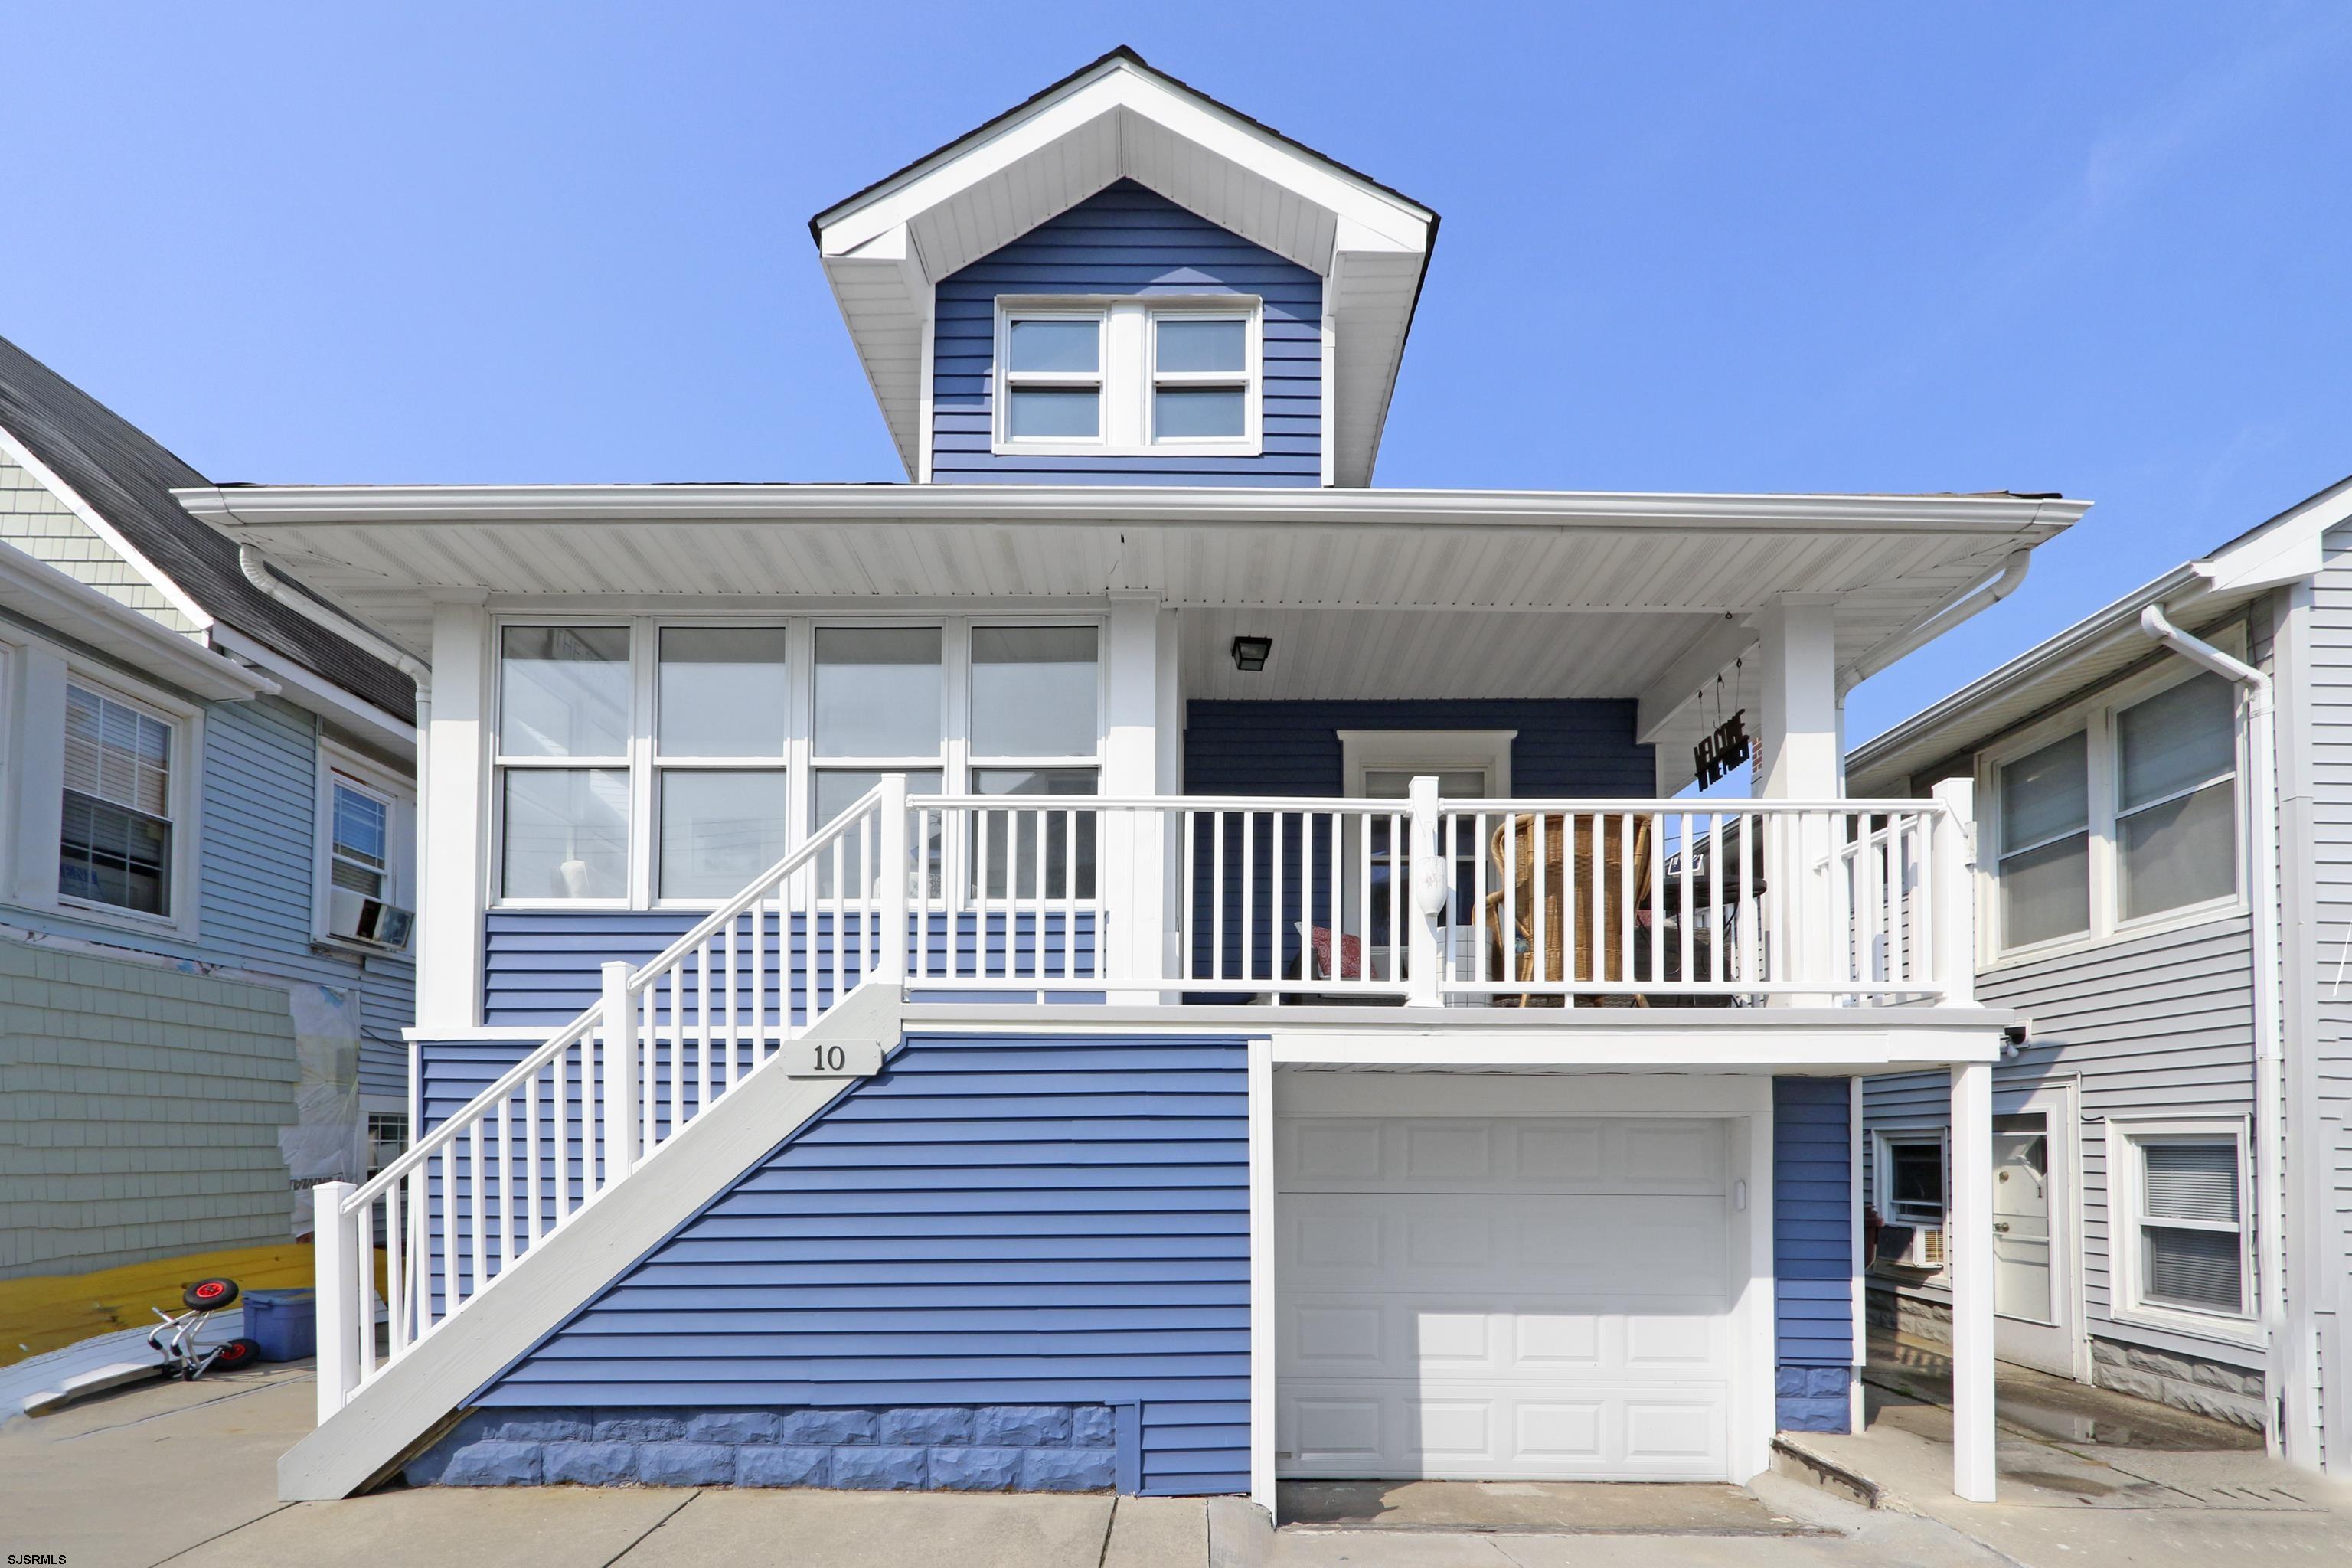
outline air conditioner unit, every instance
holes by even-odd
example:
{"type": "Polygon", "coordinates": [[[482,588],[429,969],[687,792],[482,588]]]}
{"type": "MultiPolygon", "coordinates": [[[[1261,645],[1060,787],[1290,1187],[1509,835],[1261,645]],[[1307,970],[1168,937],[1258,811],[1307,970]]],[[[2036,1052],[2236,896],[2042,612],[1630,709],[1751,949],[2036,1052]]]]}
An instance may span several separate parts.
{"type": "Polygon", "coordinates": [[[347,889],[330,889],[329,932],[335,937],[360,942],[394,951],[404,951],[410,946],[415,919],[413,911],[347,889]]]}

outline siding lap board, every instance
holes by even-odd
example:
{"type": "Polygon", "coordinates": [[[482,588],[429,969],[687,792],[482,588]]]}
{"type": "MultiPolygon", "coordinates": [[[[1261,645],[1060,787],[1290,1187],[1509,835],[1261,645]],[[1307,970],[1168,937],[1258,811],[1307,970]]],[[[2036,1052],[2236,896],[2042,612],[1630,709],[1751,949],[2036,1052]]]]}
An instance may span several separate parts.
{"type": "MultiPolygon", "coordinates": [[[[922,1037],[910,1039],[881,1076],[857,1083],[813,1123],[723,1189],[698,1215],[605,1288],[473,1402],[492,1406],[738,1407],[1139,1403],[1145,1494],[1245,1491],[1248,1405],[1248,1156],[1244,1043],[1234,1038],[922,1037]]],[[[518,1048],[502,1045],[425,1048],[429,1117],[447,1114],[518,1048]]]]}
{"type": "Polygon", "coordinates": [[[1784,1429],[1845,1431],[1851,1419],[1846,1381],[1853,1363],[1853,1251],[1850,1174],[1850,1091],[1847,1079],[1829,1078],[1776,1078],[1774,1081],[1774,1255],[1779,1425],[1784,1429]]]}

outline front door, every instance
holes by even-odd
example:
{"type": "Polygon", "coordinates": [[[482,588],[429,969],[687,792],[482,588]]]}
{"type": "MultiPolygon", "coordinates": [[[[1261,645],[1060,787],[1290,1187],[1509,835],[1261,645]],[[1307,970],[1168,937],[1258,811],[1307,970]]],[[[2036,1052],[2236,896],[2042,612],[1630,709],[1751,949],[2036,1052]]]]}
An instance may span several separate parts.
{"type": "Polygon", "coordinates": [[[2067,1093],[2046,1089],[2021,1100],[2013,1110],[1995,1115],[1991,1157],[1996,1353],[2002,1359],[2071,1378],[2079,1375],[2075,1326],[2072,1307],[2072,1117],[2066,1112],[2067,1093]]]}

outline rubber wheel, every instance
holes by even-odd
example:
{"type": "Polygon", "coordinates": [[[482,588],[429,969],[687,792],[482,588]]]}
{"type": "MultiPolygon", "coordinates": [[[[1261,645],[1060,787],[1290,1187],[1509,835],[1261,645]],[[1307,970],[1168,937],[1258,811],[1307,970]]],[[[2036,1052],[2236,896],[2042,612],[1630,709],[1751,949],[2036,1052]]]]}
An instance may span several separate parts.
{"type": "Polygon", "coordinates": [[[235,1302],[239,1295],[239,1289],[235,1281],[225,1278],[212,1278],[197,1281],[185,1288],[183,1296],[184,1305],[192,1310],[212,1310],[224,1308],[235,1302]]]}
{"type": "Polygon", "coordinates": [[[207,1370],[218,1372],[236,1369],[254,1363],[259,1357],[258,1342],[249,1338],[239,1337],[227,1342],[219,1347],[219,1352],[207,1370]]]}

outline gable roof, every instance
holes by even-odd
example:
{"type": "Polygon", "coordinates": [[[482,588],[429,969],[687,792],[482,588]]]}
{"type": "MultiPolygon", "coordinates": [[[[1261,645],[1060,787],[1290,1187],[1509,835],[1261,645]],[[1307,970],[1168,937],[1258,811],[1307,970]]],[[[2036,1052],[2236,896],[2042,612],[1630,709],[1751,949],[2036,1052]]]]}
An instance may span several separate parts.
{"type": "Polygon", "coordinates": [[[1367,486],[1439,222],[1433,210],[1154,68],[1124,46],[813,217],[810,226],[841,310],[909,475],[923,478],[923,352],[934,284],[1125,177],[1323,278],[1326,312],[1335,323],[1332,374],[1327,385],[1335,481],[1343,488],[1367,486]]]}
{"type": "Polygon", "coordinates": [[[2329,528],[2352,520],[2352,477],[2347,477],[2114,601],[1852,750],[1847,758],[1847,786],[1860,795],[1885,795],[1901,778],[1953,763],[2095,686],[2159,656],[2161,649],[2140,631],[2140,613],[2156,604],[2193,629],[2210,627],[2271,590],[2317,573],[2324,563],[2324,539],[2329,528]]]}
{"type": "Polygon", "coordinates": [[[414,682],[386,664],[269,597],[247,581],[239,564],[237,542],[182,509],[172,490],[208,485],[206,479],[159,443],[5,337],[0,337],[0,429],[4,429],[165,580],[164,591],[193,605],[202,616],[228,626],[405,722],[414,722],[414,682]]]}

